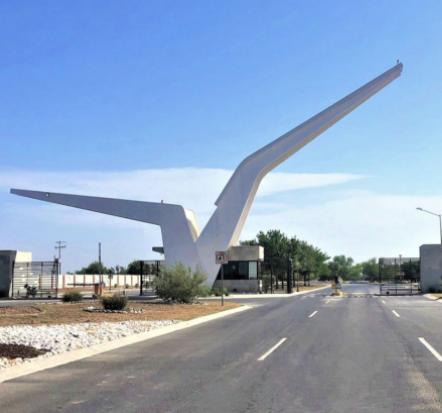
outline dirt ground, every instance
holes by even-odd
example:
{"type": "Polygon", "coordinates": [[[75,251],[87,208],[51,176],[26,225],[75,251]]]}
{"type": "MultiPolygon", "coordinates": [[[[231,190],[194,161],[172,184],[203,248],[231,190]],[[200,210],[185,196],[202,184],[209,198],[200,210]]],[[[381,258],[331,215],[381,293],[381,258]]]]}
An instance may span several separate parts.
{"type": "Polygon", "coordinates": [[[139,301],[129,301],[128,308],[144,309],[142,313],[91,313],[82,310],[90,306],[101,307],[99,301],[88,301],[73,304],[67,303],[35,304],[36,305],[9,307],[0,307],[0,326],[18,325],[29,324],[35,325],[48,324],[62,324],[86,322],[104,322],[102,321],[114,322],[132,320],[189,320],[198,317],[234,308],[239,306],[239,304],[226,301],[224,307],[221,306],[219,301],[199,303],[195,304],[174,304],[150,303],[139,301]]]}

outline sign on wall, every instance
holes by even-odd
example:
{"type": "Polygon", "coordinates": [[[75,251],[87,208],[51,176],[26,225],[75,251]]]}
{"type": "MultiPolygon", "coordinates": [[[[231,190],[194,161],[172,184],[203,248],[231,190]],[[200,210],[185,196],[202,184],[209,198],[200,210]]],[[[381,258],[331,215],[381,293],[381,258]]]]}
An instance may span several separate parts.
{"type": "Polygon", "coordinates": [[[216,264],[224,264],[228,263],[229,259],[228,260],[228,255],[227,251],[216,251],[215,254],[215,260],[216,264]]]}

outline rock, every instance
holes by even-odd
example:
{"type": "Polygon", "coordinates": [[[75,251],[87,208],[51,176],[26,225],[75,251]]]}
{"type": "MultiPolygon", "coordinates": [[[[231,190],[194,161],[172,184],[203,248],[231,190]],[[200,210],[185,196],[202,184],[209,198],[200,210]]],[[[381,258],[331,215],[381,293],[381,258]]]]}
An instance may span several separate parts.
{"type": "MultiPolygon", "coordinates": [[[[119,322],[81,323],[62,325],[43,325],[37,326],[19,325],[4,327],[0,327],[0,343],[9,343],[29,345],[38,349],[44,349],[49,351],[38,358],[45,358],[72,350],[76,349],[89,347],[103,342],[116,340],[134,334],[145,332],[179,322],[175,320],[142,321],[134,320],[119,322]]],[[[26,359],[22,360],[15,359],[13,362],[5,358],[0,358],[0,370],[7,368],[14,364],[19,364],[27,361],[26,359]]]]}

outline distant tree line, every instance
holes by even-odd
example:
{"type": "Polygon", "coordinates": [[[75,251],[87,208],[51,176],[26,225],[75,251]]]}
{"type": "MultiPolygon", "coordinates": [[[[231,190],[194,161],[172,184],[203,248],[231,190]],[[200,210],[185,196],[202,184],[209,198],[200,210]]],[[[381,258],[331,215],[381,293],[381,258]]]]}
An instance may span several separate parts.
{"type": "Polygon", "coordinates": [[[400,265],[392,266],[385,266],[379,265],[379,261],[375,258],[356,264],[353,258],[343,255],[339,255],[332,258],[319,248],[295,237],[289,237],[279,230],[270,230],[266,232],[260,231],[255,239],[242,241],[241,245],[260,245],[264,247],[263,280],[267,282],[271,279],[277,288],[286,281],[288,260],[292,260],[292,268],[296,277],[305,283],[307,279],[329,280],[338,277],[349,281],[365,280],[370,281],[402,279],[414,281],[419,278],[420,262],[405,262],[400,265]]]}
{"type": "MultiPolygon", "coordinates": [[[[114,267],[107,267],[102,263],[98,261],[94,261],[87,266],[82,268],[75,273],[77,274],[104,274],[108,275],[123,274],[131,274],[136,275],[140,274],[141,267],[140,266],[140,260],[134,260],[126,266],[117,265],[114,267]]],[[[152,264],[147,263],[143,263],[143,274],[156,274],[156,266],[152,264]]]]}

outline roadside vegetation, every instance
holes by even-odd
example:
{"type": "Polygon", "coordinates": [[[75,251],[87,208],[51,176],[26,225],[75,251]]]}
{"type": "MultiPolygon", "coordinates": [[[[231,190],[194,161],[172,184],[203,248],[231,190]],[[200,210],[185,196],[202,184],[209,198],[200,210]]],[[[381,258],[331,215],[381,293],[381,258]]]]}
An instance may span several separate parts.
{"type": "Polygon", "coordinates": [[[160,275],[154,280],[154,288],[157,296],[167,302],[186,303],[191,303],[195,301],[197,297],[207,296],[210,290],[204,284],[206,277],[204,273],[198,270],[194,271],[180,263],[177,264],[177,265],[165,268],[162,270],[160,275]]]}
{"type": "Polygon", "coordinates": [[[62,300],[62,301],[66,303],[75,302],[79,302],[83,300],[83,296],[80,292],[76,291],[70,291],[72,292],[67,292],[63,295],[62,300]]]}
{"type": "Polygon", "coordinates": [[[295,280],[306,287],[310,280],[328,281],[338,277],[346,281],[358,281],[365,280],[371,282],[380,280],[380,276],[383,281],[394,280],[400,277],[405,280],[415,281],[419,276],[419,262],[404,262],[400,264],[387,266],[380,265],[379,261],[374,258],[361,263],[356,263],[353,258],[343,255],[331,257],[319,248],[295,237],[290,237],[279,230],[270,230],[266,232],[260,231],[254,239],[242,241],[241,245],[260,245],[264,247],[264,258],[262,278],[264,291],[269,291],[272,283],[274,288],[284,288],[287,276],[288,259],[291,259],[295,280]]]}
{"type": "Polygon", "coordinates": [[[115,294],[112,296],[105,296],[101,298],[101,302],[104,309],[107,310],[119,311],[123,310],[127,307],[128,301],[127,297],[121,295],[115,294]]]}

